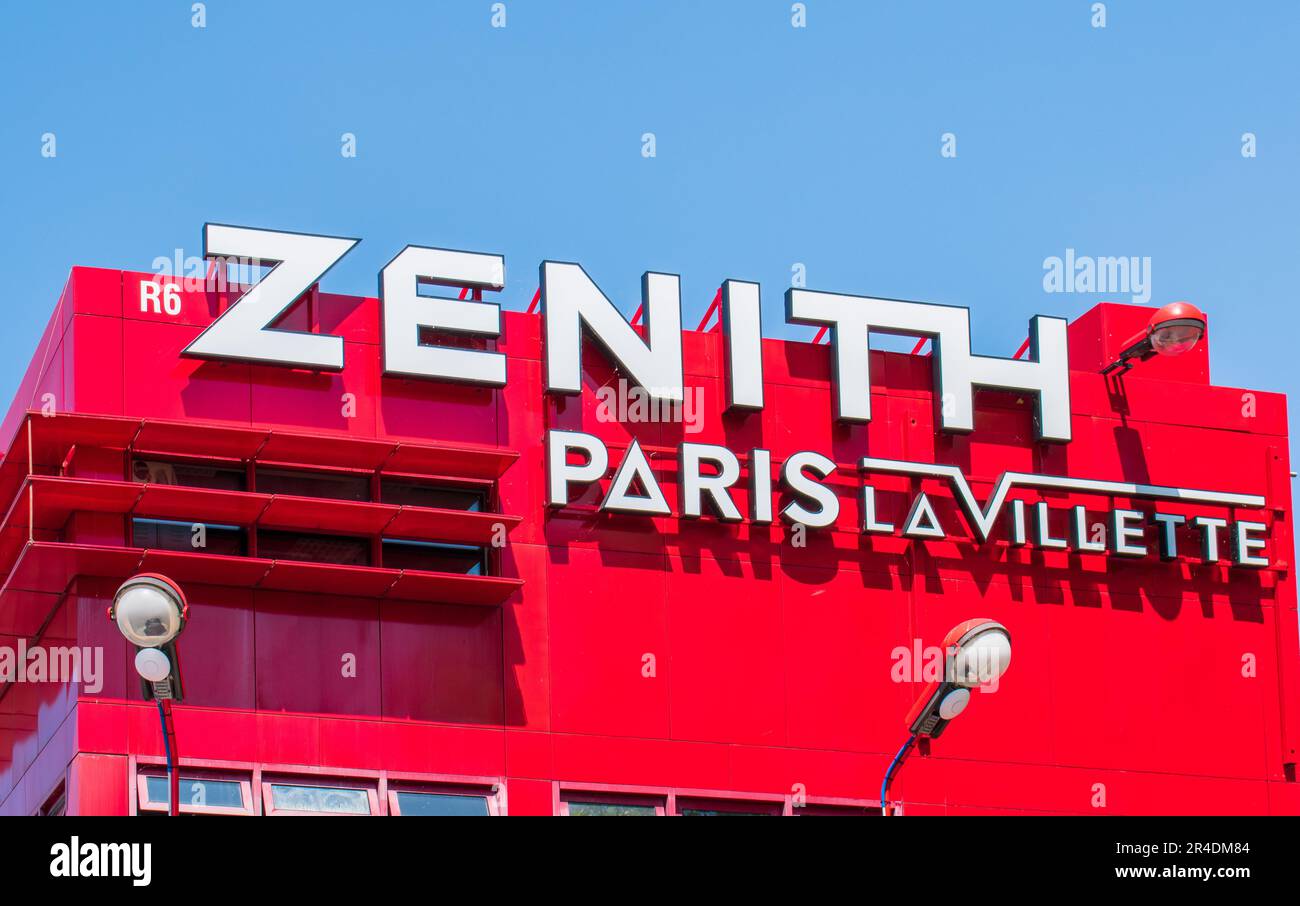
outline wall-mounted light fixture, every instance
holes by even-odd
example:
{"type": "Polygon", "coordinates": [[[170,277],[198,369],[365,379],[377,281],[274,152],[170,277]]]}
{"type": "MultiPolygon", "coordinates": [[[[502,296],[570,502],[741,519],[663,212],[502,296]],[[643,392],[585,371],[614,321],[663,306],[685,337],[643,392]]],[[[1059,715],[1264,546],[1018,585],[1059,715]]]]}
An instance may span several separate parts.
{"type": "Polygon", "coordinates": [[[1122,374],[1133,368],[1133,360],[1145,361],[1156,355],[1175,356],[1191,350],[1205,334],[1207,321],[1205,315],[1195,306],[1186,302],[1174,302],[1160,308],[1151,318],[1146,329],[1128,340],[1119,357],[1104,368],[1101,373],[1105,375],[1117,370],[1122,374]]]}

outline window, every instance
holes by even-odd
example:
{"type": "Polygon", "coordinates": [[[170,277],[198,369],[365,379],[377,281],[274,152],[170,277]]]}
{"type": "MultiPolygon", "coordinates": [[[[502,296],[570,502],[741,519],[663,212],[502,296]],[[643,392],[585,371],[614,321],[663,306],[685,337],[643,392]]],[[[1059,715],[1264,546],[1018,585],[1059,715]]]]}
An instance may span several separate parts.
{"type": "Polygon", "coordinates": [[[64,816],[66,812],[66,787],[61,781],[57,788],[50,794],[37,812],[37,816],[64,816]]]}
{"type": "Polygon", "coordinates": [[[134,518],[132,522],[132,547],[179,551],[192,551],[233,556],[244,556],[247,552],[246,531],[236,526],[134,518]]]}
{"type": "Polygon", "coordinates": [[[755,801],[710,800],[679,797],[676,801],[676,814],[683,816],[779,816],[783,814],[784,801],[759,802],[755,801]]]}
{"type": "Polygon", "coordinates": [[[662,816],[666,814],[666,798],[580,791],[566,793],[560,804],[560,814],[567,816],[662,816]]]}
{"type": "MultiPolygon", "coordinates": [[[[359,471],[301,469],[257,464],[252,489],[261,493],[355,501],[372,501],[372,473],[359,471]]],[[[130,478],[138,482],[244,492],[250,489],[246,467],[240,463],[188,461],[138,457],[131,460],[130,478]]],[[[486,486],[431,481],[410,476],[382,475],[380,479],[379,500],[389,504],[481,512],[487,509],[489,490],[486,486]]]]}
{"type": "MultiPolygon", "coordinates": [[[[434,346],[484,350],[494,348],[491,344],[495,342],[487,337],[453,330],[440,330],[421,325],[417,334],[417,342],[421,345],[430,345],[434,346]]],[[[418,295],[427,295],[423,291],[418,295]]]]}
{"type": "Polygon", "coordinates": [[[382,503],[481,512],[486,508],[486,492],[480,489],[435,485],[410,479],[382,476],[380,487],[380,498],[382,503]]]}
{"type": "Polygon", "coordinates": [[[131,461],[131,479],[137,482],[226,490],[243,491],[247,489],[247,475],[243,466],[180,462],[138,458],[131,461]]]}
{"type": "MultiPolygon", "coordinates": [[[[266,765],[260,767],[244,763],[226,763],[205,768],[182,766],[179,782],[179,811],[183,814],[208,815],[238,815],[437,816],[497,816],[505,813],[505,789],[497,778],[400,775],[387,783],[385,799],[380,797],[381,779],[368,771],[364,776],[343,777],[301,773],[290,767],[266,765]]],[[[132,801],[136,815],[167,815],[170,785],[164,765],[151,759],[138,768],[132,801]]],[[[39,814],[44,814],[57,795],[52,793],[39,814]]],[[[61,802],[62,784],[57,794],[61,802]]]]}
{"type": "MultiPolygon", "coordinates": [[[[251,782],[247,776],[182,770],[179,780],[179,811],[183,814],[226,815],[254,815],[251,791],[251,782]]],[[[141,772],[138,779],[139,810],[141,814],[166,814],[169,806],[169,778],[161,768],[150,768],[141,772]]]]}
{"type": "Polygon", "coordinates": [[[384,539],[382,549],[383,565],[387,568],[420,570],[482,576],[485,572],[485,551],[482,547],[384,539]]]}
{"type": "Polygon", "coordinates": [[[881,807],[874,805],[829,805],[811,803],[802,807],[794,809],[792,813],[795,816],[857,816],[878,817],[882,816],[881,807]]]}
{"type": "Polygon", "coordinates": [[[371,562],[371,542],[364,538],[279,531],[258,530],[258,556],[267,559],[283,559],[357,566],[368,566],[371,562]]]}
{"type": "Polygon", "coordinates": [[[640,804],[620,804],[605,802],[590,802],[574,800],[566,803],[566,809],[564,813],[569,816],[661,816],[665,813],[662,807],[640,804]]]}
{"type": "MultiPolygon", "coordinates": [[[[320,532],[262,528],[258,517],[243,525],[189,522],[182,519],[130,518],[130,545],[141,548],[307,562],[479,576],[487,576],[494,561],[485,545],[379,537],[383,513],[371,515],[365,537],[320,532]]],[[[147,455],[131,458],[129,472],[134,481],[327,500],[366,502],[376,500],[390,506],[431,508],[486,514],[493,501],[491,482],[442,478],[432,479],[410,474],[385,475],[363,470],[309,469],[222,460],[170,460],[147,455]]],[[[330,527],[348,530],[346,523],[333,523],[330,527]]]]}
{"type": "Polygon", "coordinates": [[[877,816],[881,813],[877,803],[854,799],[821,797],[803,803],[790,795],[775,793],[734,793],[724,791],[612,786],[600,786],[590,789],[576,788],[567,783],[558,783],[558,814],[569,816],[763,816],[840,815],[877,816]]]}
{"type": "Polygon", "coordinates": [[[389,807],[391,815],[400,816],[489,816],[495,813],[495,800],[484,794],[435,792],[400,789],[389,791],[389,807]]]}
{"type": "Polygon", "coordinates": [[[259,465],[255,473],[255,489],[260,493],[357,501],[367,501],[371,500],[370,475],[362,473],[316,471],[263,467],[259,465]]]}
{"type": "Polygon", "coordinates": [[[310,785],[305,783],[276,781],[263,783],[266,814],[311,815],[325,814],[340,815],[379,815],[377,791],[373,786],[356,784],[342,785],[310,785]]]}

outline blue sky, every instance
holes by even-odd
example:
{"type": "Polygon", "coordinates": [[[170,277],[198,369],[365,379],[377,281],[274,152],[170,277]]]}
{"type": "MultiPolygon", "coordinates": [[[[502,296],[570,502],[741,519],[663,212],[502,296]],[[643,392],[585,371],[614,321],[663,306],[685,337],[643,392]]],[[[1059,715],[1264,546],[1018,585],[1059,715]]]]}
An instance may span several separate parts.
{"type": "Polygon", "coordinates": [[[792,28],[790,1],[674,2],[505,0],[506,28],[492,28],[492,2],[207,2],[205,28],[192,28],[189,0],[124,3],[4,4],[0,32],[11,38],[1,59],[0,169],[7,226],[0,265],[8,280],[0,384],[15,389],[71,265],[150,269],[155,257],[198,253],[204,221],[362,237],[363,241],[326,279],[326,290],[374,294],[378,269],[408,242],[505,254],[508,309],[528,304],[542,258],[579,261],[627,314],[635,308],[643,270],[681,273],[685,319],[693,327],[723,277],[761,281],[768,334],[807,337],[811,329],[782,327],[781,301],[796,262],[805,265],[809,288],[970,305],[977,353],[1011,355],[1034,312],[1074,317],[1102,298],[1129,301],[1124,294],[1045,293],[1043,259],[1066,254],[1151,258],[1151,305],[1186,298],[1210,312],[1215,383],[1296,393],[1300,384],[1291,337],[1300,333],[1294,298],[1300,272],[1300,105],[1300,4],[1288,1],[1238,3],[1111,0],[1104,28],[1093,28],[1092,0],[858,2],[807,0],[807,27],[792,28]],[[357,157],[340,155],[342,133],[356,135],[357,157]],[[42,134],[53,132],[58,156],[42,157],[42,134]],[[957,157],[941,156],[942,134],[955,135],[957,157]],[[1257,157],[1242,157],[1244,132],[1256,135],[1257,157]],[[655,158],[642,157],[645,132],[655,133],[655,158]]]}

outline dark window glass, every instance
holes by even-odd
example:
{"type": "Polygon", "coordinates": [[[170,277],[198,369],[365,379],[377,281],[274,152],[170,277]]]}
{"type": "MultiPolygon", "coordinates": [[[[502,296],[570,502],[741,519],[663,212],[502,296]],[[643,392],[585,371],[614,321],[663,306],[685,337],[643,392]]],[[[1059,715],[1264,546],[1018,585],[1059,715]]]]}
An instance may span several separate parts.
{"type": "Polygon", "coordinates": [[[246,472],[242,467],[205,465],[201,464],[142,459],[133,459],[131,466],[131,477],[136,482],[241,491],[246,489],[246,472]]]}
{"type": "Polygon", "coordinates": [[[485,572],[485,551],[480,547],[384,539],[383,544],[383,564],[385,568],[418,570],[482,576],[485,572]]]}
{"type": "Polygon", "coordinates": [[[856,816],[881,817],[881,809],[877,807],[807,805],[802,807],[793,809],[792,816],[856,816]]]}
{"type": "Polygon", "coordinates": [[[618,804],[609,803],[569,801],[568,806],[568,816],[657,816],[656,806],[646,805],[618,804]]]}
{"type": "Polygon", "coordinates": [[[489,816],[486,798],[479,796],[423,793],[397,791],[396,796],[401,816],[489,816]]]}
{"type": "Polygon", "coordinates": [[[38,813],[41,816],[63,816],[66,811],[66,792],[64,786],[61,784],[54,794],[51,795],[42,806],[38,813]]]}
{"type": "MultiPolygon", "coordinates": [[[[182,776],[179,781],[179,800],[182,807],[189,805],[243,809],[245,806],[240,782],[230,780],[217,780],[182,776]]],[[[166,777],[150,775],[146,778],[147,796],[148,803],[165,806],[169,804],[169,782],[166,777]]]]}
{"type": "Polygon", "coordinates": [[[676,814],[683,816],[779,816],[783,810],[783,804],[736,800],[714,800],[690,797],[679,797],[676,804],[676,814]]]}
{"type": "Polygon", "coordinates": [[[479,335],[449,330],[439,330],[428,327],[421,327],[417,333],[419,345],[450,347],[467,349],[486,350],[492,348],[490,338],[479,335]]]}
{"type": "Polygon", "coordinates": [[[258,534],[258,556],[267,559],[284,559],[361,566],[370,565],[370,542],[363,538],[278,531],[260,530],[258,534]]]}
{"type": "Polygon", "coordinates": [[[260,493],[359,501],[370,501],[370,476],[351,473],[264,468],[259,466],[255,474],[255,489],[260,493]]]}
{"type": "Polygon", "coordinates": [[[381,499],[383,503],[460,510],[478,512],[484,511],[486,494],[480,490],[434,485],[411,480],[383,477],[381,481],[381,499]]]}
{"type": "Polygon", "coordinates": [[[234,556],[244,556],[247,550],[245,530],[236,526],[134,518],[132,522],[133,547],[179,551],[187,551],[234,556]]]}

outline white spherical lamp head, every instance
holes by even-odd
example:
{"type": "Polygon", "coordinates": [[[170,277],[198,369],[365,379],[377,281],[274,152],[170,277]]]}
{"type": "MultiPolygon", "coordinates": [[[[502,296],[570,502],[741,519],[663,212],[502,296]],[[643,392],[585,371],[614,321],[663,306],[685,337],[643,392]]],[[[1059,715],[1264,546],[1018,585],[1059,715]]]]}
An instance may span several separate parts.
{"type": "Polygon", "coordinates": [[[174,640],[184,627],[188,607],[180,587],[167,578],[151,574],[141,574],[128,579],[116,592],[110,613],[124,637],[133,644],[142,648],[159,648],[174,640]]]}
{"type": "Polygon", "coordinates": [[[998,681],[1008,668],[1011,657],[1011,644],[1009,632],[1001,623],[988,619],[977,619],[964,622],[954,629],[945,641],[945,647],[949,654],[949,679],[956,685],[969,688],[998,681]]]}

